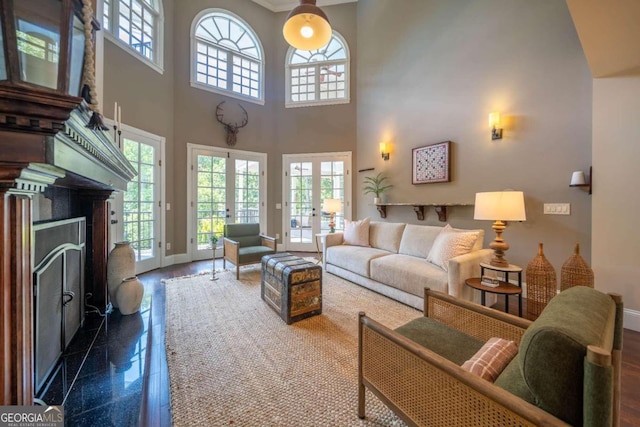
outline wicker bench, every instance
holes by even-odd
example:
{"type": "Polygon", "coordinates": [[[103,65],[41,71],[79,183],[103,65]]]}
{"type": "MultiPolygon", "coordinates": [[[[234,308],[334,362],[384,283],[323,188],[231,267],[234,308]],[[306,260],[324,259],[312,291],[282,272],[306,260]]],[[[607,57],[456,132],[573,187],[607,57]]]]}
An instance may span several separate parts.
{"type": "Polygon", "coordinates": [[[286,323],[289,324],[322,313],[322,268],[318,265],[288,253],[278,253],[271,255],[266,255],[262,259],[261,298],[275,310],[286,323]]]}

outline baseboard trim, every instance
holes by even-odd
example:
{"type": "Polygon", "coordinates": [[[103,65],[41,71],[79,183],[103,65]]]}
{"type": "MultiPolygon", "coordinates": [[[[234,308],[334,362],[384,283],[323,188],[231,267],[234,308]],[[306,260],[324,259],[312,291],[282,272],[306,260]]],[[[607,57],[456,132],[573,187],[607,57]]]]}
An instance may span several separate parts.
{"type": "Polygon", "coordinates": [[[162,264],[163,267],[170,266],[176,264],[186,263],[191,261],[191,259],[188,254],[174,254],[176,255],[165,256],[162,264]]]}
{"type": "Polygon", "coordinates": [[[623,328],[628,329],[635,331],[640,332],[640,311],[629,309],[624,309],[623,322],[623,328]]]}

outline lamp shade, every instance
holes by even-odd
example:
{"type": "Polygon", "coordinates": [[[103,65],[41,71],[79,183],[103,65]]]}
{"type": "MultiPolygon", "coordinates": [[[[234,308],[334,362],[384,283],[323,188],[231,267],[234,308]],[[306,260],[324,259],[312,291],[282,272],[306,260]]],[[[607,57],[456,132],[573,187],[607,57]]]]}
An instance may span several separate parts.
{"type": "Polygon", "coordinates": [[[581,186],[586,184],[586,182],[585,175],[583,171],[576,171],[572,173],[571,181],[570,182],[570,186],[581,186]]]}
{"type": "Polygon", "coordinates": [[[300,5],[294,8],[288,15],[283,28],[283,34],[286,41],[294,48],[304,50],[314,50],[323,47],[329,43],[332,35],[332,30],[326,15],[316,4],[316,0],[300,0],[300,5]]]}
{"type": "Polygon", "coordinates": [[[502,191],[498,192],[486,192],[476,193],[475,202],[474,219],[479,220],[521,221],[525,221],[526,217],[523,192],[519,191],[502,191]]]}
{"type": "Polygon", "coordinates": [[[339,199],[325,199],[323,202],[322,211],[332,213],[341,212],[342,205],[342,201],[339,199]]]}

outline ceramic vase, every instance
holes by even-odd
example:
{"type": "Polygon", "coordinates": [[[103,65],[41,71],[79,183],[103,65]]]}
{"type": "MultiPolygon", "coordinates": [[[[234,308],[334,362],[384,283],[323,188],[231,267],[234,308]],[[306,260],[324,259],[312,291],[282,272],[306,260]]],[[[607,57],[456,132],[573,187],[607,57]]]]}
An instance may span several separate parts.
{"type": "Polygon", "coordinates": [[[117,289],[125,278],[131,277],[135,275],[135,254],[128,241],[123,241],[121,242],[116,242],[114,247],[110,253],[107,260],[107,283],[109,295],[112,305],[117,308],[118,306],[116,296],[117,289]]]}
{"type": "Polygon", "coordinates": [[[116,297],[117,305],[122,315],[129,315],[139,311],[144,293],[144,287],[140,281],[136,276],[125,278],[117,289],[116,292],[116,297]]]}
{"type": "Polygon", "coordinates": [[[374,197],[373,201],[374,205],[377,205],[382,203],[382,199],[379,197],[374,197]]]}

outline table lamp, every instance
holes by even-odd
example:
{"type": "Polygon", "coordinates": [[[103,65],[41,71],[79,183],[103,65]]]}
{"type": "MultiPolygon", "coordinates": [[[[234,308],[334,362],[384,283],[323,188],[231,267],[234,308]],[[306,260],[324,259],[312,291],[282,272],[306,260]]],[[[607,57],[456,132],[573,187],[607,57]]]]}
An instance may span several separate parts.
{"type": "Polygon", "coordinates": [[[335,232],[335,212],[341,212],[342,204],[341,199],[324,199],[322,209],[325,212],[329,212],[330,216],[329,226],[330,228],[330,234],[335,232]]]}
{"type": "Polygon", "coordinates": [[[489,247],[494,250],[494,254],[490,264],[497,267],[508,267],[509,263],[504,256],[505,251],[509,249],[509,245],[503,240],[501,236],[507,225],[504,221],[525,221],[526,217],[523,192],[519,191],[501,191],[497,192],[486,192],[476,193],[475,201],[474,220],[494,220],[492,227],[496,234],[496,238],[490,243],[489,247]]]}

